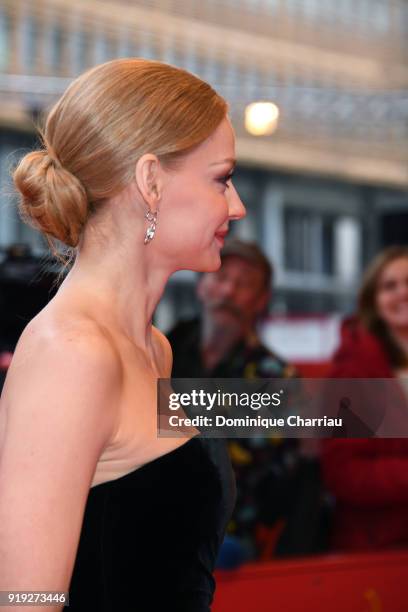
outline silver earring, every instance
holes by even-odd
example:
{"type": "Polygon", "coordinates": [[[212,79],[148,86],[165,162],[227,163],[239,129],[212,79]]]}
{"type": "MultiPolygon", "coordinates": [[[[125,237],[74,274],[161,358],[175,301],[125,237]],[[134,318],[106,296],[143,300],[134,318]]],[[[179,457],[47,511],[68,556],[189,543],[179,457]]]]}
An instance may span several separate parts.
{"type": "Polygon", "coordinates": [[[157,211],[153,213],[150,208],[149,208],[147,212],[145,213],[145,217],[149,222],[150,224],[146,231],[145,235],[144,242],[145,245],[149,243],[154,237],[156,229],[157,221],[157,211]]]}

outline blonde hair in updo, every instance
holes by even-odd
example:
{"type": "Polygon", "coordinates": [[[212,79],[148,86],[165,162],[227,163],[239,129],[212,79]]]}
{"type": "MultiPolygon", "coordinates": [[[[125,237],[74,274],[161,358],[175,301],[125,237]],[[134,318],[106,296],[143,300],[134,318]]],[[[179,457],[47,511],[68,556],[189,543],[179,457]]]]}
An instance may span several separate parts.
{"type": "Polygon", "coordinates": [[[205,82],[186,71],[164,63],[136,58],[115,60],[90,69],[73,82],[50,112],[42,137],[45,148],[27,154],[20,162],[13,175],[14,182],[21,195],[19,209],[23,219],[44,233],[54,253],[57,254],[55,239],[70,247],[76,247],[90,213],[97,209],[98,203],[119,193],[132,180],[137,160],[145,153],[155,153],[162,163],[169,168],[177,165],[184,155],[209,137],[228,113],[226,102],[205,82]]]}

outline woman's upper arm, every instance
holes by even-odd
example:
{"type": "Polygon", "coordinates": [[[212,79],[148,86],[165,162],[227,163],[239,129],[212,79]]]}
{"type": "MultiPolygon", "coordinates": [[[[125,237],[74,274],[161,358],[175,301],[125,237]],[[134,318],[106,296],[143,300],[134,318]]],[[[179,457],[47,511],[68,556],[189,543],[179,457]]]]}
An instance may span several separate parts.
{"type": "Polygon", "coordinates": [[[79,538],[85,504],[96,466],[103,449],[113,434],[116,423],[116,409],[121,387],[121,372],[117,357],[105,339],[94,334],[72,334],[58,339],[58,345],[48,339],[23,342],[17,352],[9,373],[0,409],[3,433],[0,458],[0,590],[68,590],[79,538]]]}

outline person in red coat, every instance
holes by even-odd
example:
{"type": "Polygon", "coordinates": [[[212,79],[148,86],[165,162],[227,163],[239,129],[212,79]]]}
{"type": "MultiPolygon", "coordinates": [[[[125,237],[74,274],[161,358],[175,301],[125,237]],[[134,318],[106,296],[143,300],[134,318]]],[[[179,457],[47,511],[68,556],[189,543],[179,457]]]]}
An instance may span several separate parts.
{"type": "MultiPolygon", "coordinates": [[[[339,550],[359,551],[400,547],[408,547],[408,439],[396,438],[326,439],[323,444],[322,461],[323,475],[327,488],[336,498],[332,534],[332,547],[339,550]]],[[[359,294],[357,315],[345,321],[342,327],[341,344],[333,359],[328,378],[392,378],[399,383],[401,397],[408,392],[408,247],[392,247],[379,254],[365,274],[359,294]]]]}

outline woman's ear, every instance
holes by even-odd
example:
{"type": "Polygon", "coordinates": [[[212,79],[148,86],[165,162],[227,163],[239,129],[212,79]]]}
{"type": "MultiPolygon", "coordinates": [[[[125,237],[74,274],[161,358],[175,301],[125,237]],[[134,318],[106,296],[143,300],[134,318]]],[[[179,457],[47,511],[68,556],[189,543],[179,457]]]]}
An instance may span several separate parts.
{"type": "Polygon", "coordinates": [[[135,179],[137,187],[143,198],[146,203],[154,213],[157,209],[158,203],[161,199],[162,187],[162,183],[159,160],[155,154],[144,154],[137,162],[135,170],[135,179]]]}

